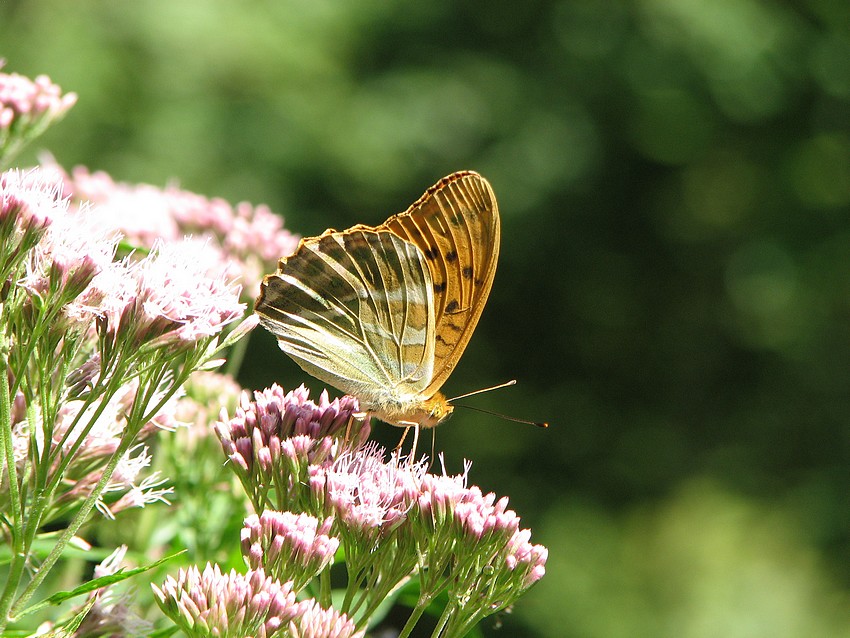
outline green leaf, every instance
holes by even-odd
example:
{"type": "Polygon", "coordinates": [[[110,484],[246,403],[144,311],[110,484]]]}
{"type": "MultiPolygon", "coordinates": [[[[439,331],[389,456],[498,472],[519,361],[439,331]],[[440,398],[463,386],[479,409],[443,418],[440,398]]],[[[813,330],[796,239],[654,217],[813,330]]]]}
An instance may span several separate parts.
{"type": "Polygon", "coordinates": [[[128,579],[139,574],[150,570],[183,554],[185,550],[181,551],[163,558],[148,565],[128,570],[120,570],[116,573],[89,581],[69,591],[58,592],[43,600],[38,602],[22,611],[18,617],[20,618],[36,612],[50,605],[57,605],[67,600],[128,579]]]}
{"type": "Polygon", "coordinates": [[[87,602],[75,616],[65,623],[55,628],[42,636],[45,638],[71,638],[80,626],[90,611],[93,606],[98,600],[94,597],[87,602]]]}
{"type": "Polygon", "coordinates": [[[126,571],[122,569],[115,573],[110,575],[101,577],[85,583],[70,591],[62,592],[58,592],[47,598],[45,602],[51,604],[58,604],[70,598],[104,587],[117,583],[154,568],[164,563],[172,560],[186,551],[181,549],[181,551],[163,558],[151,564],[126,571]]]}

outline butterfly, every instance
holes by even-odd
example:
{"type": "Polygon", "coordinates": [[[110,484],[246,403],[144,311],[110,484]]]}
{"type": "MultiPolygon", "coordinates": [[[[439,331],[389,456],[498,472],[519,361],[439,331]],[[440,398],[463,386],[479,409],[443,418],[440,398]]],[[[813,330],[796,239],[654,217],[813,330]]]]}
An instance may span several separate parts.
{"type": "Polygon", "coordinates": [[[447,420],[454,409],[440,389],[457,364],[479,320],[494,279],[500,243],[500,224],[497,204],[491,185],[475,171],[460,171],[441,179],[404,212],[393,216],[379,226],[356,225],[344,231],[328,230],[319,236],[302,239],[293,255],[280,259],[277,272],[265,276],[254,308],[262,324],[277,337],[279,347],[309,374],[359,399],[363,411],[395,426],[431,428],[447,420]]]}

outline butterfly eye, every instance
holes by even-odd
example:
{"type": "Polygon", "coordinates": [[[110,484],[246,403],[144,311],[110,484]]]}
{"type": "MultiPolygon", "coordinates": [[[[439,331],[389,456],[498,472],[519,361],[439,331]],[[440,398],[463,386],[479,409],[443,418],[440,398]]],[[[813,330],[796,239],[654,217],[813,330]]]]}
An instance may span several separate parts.
{"type": "Polygon", "coordinates": [[[433,407],[430,416],[438,423],[439,423],[445,420],[452,414],[453,410],[453,406],[446,404],[438,404],[433,407]]]}

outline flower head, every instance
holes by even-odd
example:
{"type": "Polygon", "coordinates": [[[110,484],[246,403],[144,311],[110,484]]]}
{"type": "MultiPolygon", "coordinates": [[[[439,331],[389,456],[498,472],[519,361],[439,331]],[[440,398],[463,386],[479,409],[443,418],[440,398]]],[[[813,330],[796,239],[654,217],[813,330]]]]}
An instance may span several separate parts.
{"type": "Polygon", "coordinates": [[[104,281],[109,281],[116,266],[113,260],[119,235],[109,227],[95,225],[88,209],[66,210],[55,216],[41,241],[31,250],[26,263],[26,271],[17,284],[27,291],[30,296],[39,296],[48,306],[62,309],[63,323],[56,329],[65,329],[69,322],[81,326],[91,322],[93,313],[87,314],[80,309],[94,307],[109,293],[104,288],[104,281]]]}
{"type": "Polygon", "coordinates": [[[209,198],[171,186],[163,189],[145,184],[135,185],[117,182],[104,172],[91,172],[83,167],[78,167],[65,177],[66,188],[76,201],[90,201],[96,205],[97,214],[110,224],[119,228],[128,243],[145,248],[152,248],[157,241],[174,242],[188,235],[208,242],[210,252],[217,253],[219,263],[230,262],[241,277],[246,290],[255,291],[265,272],[272,269],[280,257],[293,253],[299,238],[283,228],[282,218],[263,205],[255,206],[243,202],[234,206],[219,198],[209,198]]]}
{"type": "Polygon", "coordinates": [[[354,623],[334,609],[323,609],[313,600],[297,601],[291,582],[282,583],[264,574],[262,569],[250,570],[244,575],[236,572],[222,573],[218,566],[208,564],[202,573],[195,567],[179,571],[176,579],[169,576],[160,588],[152,585],[157,602],[162,610],[190,637],[218,636],[222,638],[242,638],[246,636],[292,638],[362,638],[365,633],[356,631],[354,623]]]}
{"type": "Polygon", "coordinates": [[[52,173],[37,168],[26,171],[11,169],[0,174],[0,220],[14,219],[15,224],[20,231],[32,226],[47,228],[54,219],[65,214],[68,209],[68,200],[63,197],[63,185],[52,173]]]}
{"type": "Polygon", "coordinates": [[[279,631],[302,614],[303,605],[297,602],[290,583],[282,584],[264,574],[263,570],[253,570],[243,575],[233,570],[223,574],[218,566],[208,564],[202,573],[195,567],[179,570],[176,578],[169,576],[160,588],[152,585],[157,602],[162,610],[189,636],[219,636],[223,638],[243,638],[247,636],[265,637],[279,635],[279,631]]]}
{"type": "Polygon", "coordinates": [[[331,463],[346,450],[357,449],[363,445],[370,431],[369,423],[358,418],[359,406],[356,399],[348,396],[329,401],[327,393],[323,392],[317,404],[308,399],[309,393],[303,386],[287,393],[277,384],[266,390],[254,393],[254,402],[244,396],[232,419],[223,413],[215,428],[223,449],[258,511],[266,509],[306,511],[309,491],[306,487],[309,466],[331,463]],[[277,501],[269,504],[269,492],[272,488],[277,501]]]}
{"type": "Polygon", "coordinates": [[[548,552],[544,546],[530,544],[531,531],[520,527],[520,520],[515,511],[508,509],[508,497],[497,499],[494,493],[485,494],[476,486],[467,486],[468,464],[465,473],[456,476],[427,474],[422,477],[417,505],[410,513],[422,562],[419,567],[428,571],[422,593],[433,596],[443,585],[431,575],[449,574],[448,594],[455,607],[451,621],[460,625],[478,619],[507,607],[544,575],[548,552]]]}
{"type": "Polygon", "coordinates": [[[224,326],[243,316],[245,305],[238,301],[239,288],[230,274],[222,271],[222,265],[207,248],[206,243],[193,240],[155,245],[150,255],[140,263],[138,271],[138,295],[136,303],[141,305],[143,316],[148,325],[139,332],[160,338],[170,338],[183,342],[194,342],[201,338],[216,335],[224,326]]]}
{"type": "Polygon", "coordinates": [[[324,609],[317,604],[305,606],[301,615],[295,620],[289,622],[289,635],[293,638],[364,638],[365,630],[357,631],[354,623],[344,615],[333,609],[324,609]]]}
{"type": "Polygon", "coordinates": [[[269,574],[282,581],[291,580],[296,593],[300,592],[315,576],[330,564],[339,545],[339,540],[328,535],[333,519],[326,519],[321,523],[315,518],[308,515],[285,512],[266,511],[259,515],[249,516],[245,521],[242,533],[242,553],[251,569],[263,568],[269,574]]]}
{"type": "Polygon", "coordinates": [[[342,455],[331,465],[324,467],[312,467],[310,473],[310,485],[315,502],[325,504],[325,508],[337,519],[339,528],[344,538],[367,553],[373,552],[382,539],[386,539],[401,525],[406,521],[409,510],[415,502],[414,495],[418,493],[418,485],[425,470],[424,465],[399,461],[397,456],[385,463],[382,457],[383,450],[375,446],[368,446],[363,449],[342,455]]]}
{"type": "MultiPolygon", "coordinates": [[[[73,93],[62,95],[61,88],[44,75],[40,75],[33,80],[18,74],[0,73],[0,166],[7,164],[28,141],[41,134],[48,126],[62,118],[67,111],[76,103],[77,96],[73,93]]],[[[0,59],[0,68],[4,61],[0,59]]]]}
{"type": "Polygon", "coordinates": [[[38,169],[28,171],[10,170],[0,174],[0,284],[10,278],[17,279],[17,272],[32,249],[39,243],[49,227],[68,212],[68,202],[62,196],[62,184],[38,169]]]}

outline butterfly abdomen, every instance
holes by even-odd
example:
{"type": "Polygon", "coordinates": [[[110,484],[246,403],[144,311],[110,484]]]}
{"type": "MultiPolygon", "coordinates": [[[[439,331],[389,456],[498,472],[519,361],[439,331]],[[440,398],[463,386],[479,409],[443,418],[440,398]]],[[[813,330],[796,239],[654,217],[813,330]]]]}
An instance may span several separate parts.
{"type": "Polygon", "coordinates": [[[424,400],[414,395],[406,396],[390,396],[376,397],[373,402],[364,402],[361,398],[361,407],[371,415],[387,423],[400,427],[418,426],[426,429],[435,427],[449,418],[452,413],[453,408],[442,393],[438,393],[432,397],[424,400]]]}

